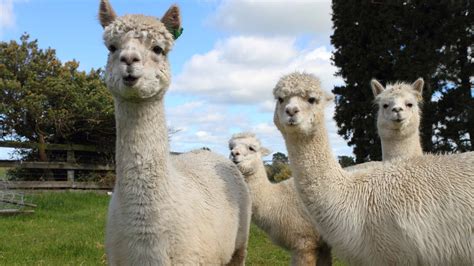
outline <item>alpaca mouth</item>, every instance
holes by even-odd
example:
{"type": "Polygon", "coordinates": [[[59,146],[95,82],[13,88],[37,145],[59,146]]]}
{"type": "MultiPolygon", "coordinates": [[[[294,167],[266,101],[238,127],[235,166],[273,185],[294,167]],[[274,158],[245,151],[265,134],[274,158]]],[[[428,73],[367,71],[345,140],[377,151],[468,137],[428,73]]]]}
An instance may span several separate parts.
{"type": "Polygon", "coordinates": [[[137,77],[131,76],[133,75],[128,75],[122,78],[125,85],[130,87],[136,84],[139,78],[137,77]]]}
{"type": "Polygon", "coordinates": [[[295,120],[297,119],[291,118],[289,119],[287,124],[290,126],[295,126],[299,123],[295,120]]]}
{"type": "Polygon", "coordinates": [[[240,163],[241,163],[241,161],[236,159],[232,159],[232,162],[237,165],[240,163]]]}

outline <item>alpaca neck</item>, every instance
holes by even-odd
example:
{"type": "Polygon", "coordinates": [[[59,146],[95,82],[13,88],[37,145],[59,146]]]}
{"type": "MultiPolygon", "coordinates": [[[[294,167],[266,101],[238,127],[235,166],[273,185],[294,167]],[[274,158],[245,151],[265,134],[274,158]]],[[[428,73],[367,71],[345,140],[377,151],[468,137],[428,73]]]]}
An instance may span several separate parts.
{"type": "Polygon", "coordinates": [[[143,190],[156,188],[158,184],[163,185],[163,179],[168,176],[168,156],[169,150],[163,100],[140,102],[136,103],[123,101],[116,99],[115,104],[116,124],[117,130],[116,153],[116,168],[117,178],[116,189],[130,191],[130,188],[139,187],[139,193],[147,192],[143,190]]]}
{"type": "Polygon", "coordinates": [[[274,197],[274,195],[269,197],[267,195],[272,194],[276,184],[272,184],[268,179],[266,171],[262,161],[252,174],[245,176],[252,195],[253,202],[263,204],[270,198],[274,197]]]}
{"type": "Polygon", "coordinates": [[[274,218],[275,213],[277,213],[278,206],[281,205],[281,198],[278,197],[280,194],[278,190],[279,186],[276,184],[272,184],[268,179],[266,171],[262,161],[252,174],[245,176],[247,181],[252,199],[252,215],[257,225],[265,229],[269,224],[270,219],[274,218]]]}
{"type": "MultiPolygon", "coordinates": [[[[346,177],[344,172],[332,153],[325,125],[321,125],[312,135],[308,136],[300,134],[283,134],[285,139],[286,145],[288,151],[291,168],[298,189],[304,201],[305,195],[311,195],[312,198],[319,197],[326,192],[330,193],[329,190],[333,190],[337,191],[336,185],[343,184],[346,177]]],[[[317,205],[325,201],[324,200],[318,200],[317,205]]]]}
{"type": "Polygon", "coordinates": [[[401,137],[391,137],[381,138],[382,152],[382,156],[384,161],[391,160],[398,158],[406,158],[423,154],[419,136],[419,131],[417,128],[414,133],[413,131],[410,135],[401,137]]]}

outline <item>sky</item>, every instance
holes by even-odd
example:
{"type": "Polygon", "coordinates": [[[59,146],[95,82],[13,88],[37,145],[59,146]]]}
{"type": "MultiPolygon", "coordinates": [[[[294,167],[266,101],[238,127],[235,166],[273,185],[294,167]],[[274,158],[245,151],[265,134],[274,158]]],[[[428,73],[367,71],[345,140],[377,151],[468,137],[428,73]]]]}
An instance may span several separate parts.
{"type": "MultiPolygon", "coordinates": [[[[232,134],[244,131],[251,131],[257,134],[264,146],[275,152],[287,153],[282,136],[273,123],[273,112],[275,104],[271,91],[282,75],[295,71],[312,73],[319,77],[325,90],[331,91],[335,85],[343,84],[342,78],[334,76],[338,69],[331,62],[332,48],[329,37],[332,33],[331,4],[330,0],[262,0],[258,1],[242,0],[189,0],[185,1],[151,0],[109,0],[118,15],[138,13],[161,17],[174,2],[180,6],[184,31],[177,41],[169,56],[172,72],[172,84],[165,97],[165,104],[168,126],[179,131],[170,139],[171,150],[182,152],[197,148],[205,147],[227,156],[229,152],[227,143],[232,134]]],[[[0,41],[18,40],[23,33],[27,32],[31,39],[37,39],[41,48],[53,47],[62,62],[73,60],[79,61],[81,70],[104,68],[108,51],[102,42],[102,29],[97,18],[99,0],[0,0],[0,41]]],[[[333,119],[334,105],[330,105],[326,110],[326,120],[334,155],[352,155],[352,150],[338,134],[336,125],[333,119]]],[[[11,153],[10,149],[0,149],[0,159],[8,159],[11,153]]]]}

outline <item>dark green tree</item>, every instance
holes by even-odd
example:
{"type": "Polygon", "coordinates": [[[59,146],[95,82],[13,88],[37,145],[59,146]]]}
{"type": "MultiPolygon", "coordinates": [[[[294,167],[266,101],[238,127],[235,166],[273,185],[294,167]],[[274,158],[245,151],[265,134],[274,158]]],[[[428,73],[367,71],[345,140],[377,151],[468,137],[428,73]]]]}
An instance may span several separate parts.
{"type": "Polygon", "coordinates": [[[288,158],[285,154],[280,152],[277,152],[272,155],[272,164],[283,163],[288,164],[288,158]]]}
{"type": "MultiPolygon", "coordinates": [[[[37,40],[29,41],[29,35],[24,34],[20,39],[19,43],[15,41],[5,42],[0,42],[0,118],[2,135],[3,139],[13,139],[43,144],[52,143],[98,144],[108,147],[113,147],[115,140],[115,124],[113,112],[113,101],[104,84],[102,70],[92,70],[88,73],[78,70],[79,63],[75,61],[70,61],[63,64],[56,56],[54,49],[49,48],[44,50],[39,48],[37,40]]],[[[38,152],[40,161],[47,161],[46,151],[40,147],[38,152]]]]}
{"type": "Polygon", "coordinates": [[[444,25],[443,32],[445,36],[444,44],[440,51],[440,64],[437,71],[434,76],[437,82],[436,86],[439,90],[438,97],[433,100],[436,102],[437,107],[433,125],[434,130],[433,147],[435,151],[466,151],[473,150],[474,126],[474,99],[473,94],[474,82],[472,78],[474,74],[474,12],[471,1],[460,1],[457,6],[451,7],[448,15],[448,19],[444,25]]]}
{"type": "Polygon", "coordinates": [[[343,155],[345,156],[338,156],[338,159],[339,163],[342,167],[346,167],[351,166],[356,164],[355,162],[355,158],[351,156],[347,156],[343,155]]]}
{"type": "Polygon", "coordinates": [[[450,43],[446,38],[454,38],[453,32],[449,32],[448,24],[466,28],[466,23],[462,25],[452,22],[454,10],[469,8],[462,4],[445,1],[373,1],[333,0],[333,12],[334,34],[330,37],[335,49],[333,60],[339,70],[337,74],[343,78],[346,85],[335,87],[333,91],[336,96],[336,110],[335,119],[339,128],[338,133],[345,138],[353,149],[357,163],[381,159],[381,151],[380,142],[376,130],[375,116],[376,112],[369,83],[372,78],[376,78],[384,83],[399,80],[411,82],[420,76],[425,79],[423,114],[421,132],[424,151],[435,151],[432,139],[436,131],[434,125],[441,120],[436,118],[438,104],[432,100],[443,89],[447,89],[441,81],[443,77],[436,75],[439,71],[443,55],[443,48],[450,43]]]}

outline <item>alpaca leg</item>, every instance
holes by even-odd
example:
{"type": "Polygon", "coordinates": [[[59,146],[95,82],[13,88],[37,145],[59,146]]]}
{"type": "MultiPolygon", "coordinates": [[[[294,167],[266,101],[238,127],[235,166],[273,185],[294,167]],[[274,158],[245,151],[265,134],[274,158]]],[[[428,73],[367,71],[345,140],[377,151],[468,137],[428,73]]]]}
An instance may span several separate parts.
{"type": "Polygon", "coordinates": [[[237,235],[236,244],[236,248],[232,256],[231,261],[226,265],[245,265],[245,260],[247,253],[248,240],[250,231],[251,215],[251,205],[250,198],[246,198],[241,200],[241,212],[239,217],[239,221],[240,221],[237,235]]]}
{"type": "Polygon", "coordinates": [[[316,257],[316,252],[313,250],[303,250],[299,251],[294,251],[292,252],[291,261],[291,265],[294,266],[312,266],[316,265],[317,255],[316,257]]]}
{"type": "Polygon", "coordinates": [[[231,260],[227,265],[230,266],[241,266],[245,265],[246,251],[246,247],[242,248],[240,248],[234,251],[234,253],[231,260]]]}
{"type": "Polygon", "coordinates": [[[322,241],[321,241],[319,246],[317,250],[317,265],[320,266],[331,266],[332,264],[332,260],[331,249],[329,245],[326,242],[322,241]]]}

